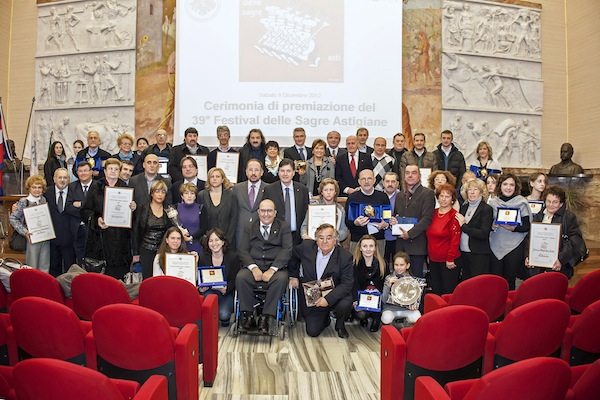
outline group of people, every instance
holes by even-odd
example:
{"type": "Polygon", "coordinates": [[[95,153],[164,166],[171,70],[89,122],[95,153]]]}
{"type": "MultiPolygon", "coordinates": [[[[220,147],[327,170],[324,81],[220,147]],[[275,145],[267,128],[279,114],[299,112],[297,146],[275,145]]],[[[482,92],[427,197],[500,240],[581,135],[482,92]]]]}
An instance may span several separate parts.
{"type": "Polygon", "coordinates": [[[112,156],[100,148],[100,136],[94,131],[88,133],[88,146],[80,149],[69,172],[62,143],[53,142],[43,175],[33,175],[25,182],[29,195],[17,202],[9,219],[17,232],[29,236],[23,208],[48,202],[57,239],[27,245],[27,264],[57,276],[85,257],[106,260],[106,273],[120,279],[139,261],[144,278],[166,274],[166,253],[185,253],[194,255],[199,266],[223,266],[226,285],[199,290],[218,295],[220,323],[228,326],[233,308],[235,289],[238,293],[240,314],[238,329],[267,332],[275,317],[278,302],[288,285],[298,289],[299,303],[309,336],[317,336],[331,324],[331,311],[335,311],[337,334],[343,338],[349,337],[343,322],[354,317],[372,331],[401,317],[413,323],[419,316],[420,298],[408,305],[395,303],[392,286],[406,277],[413,285],[423,288],[427,262],[431,288],[436,294],[451,293],[460,280],[489,272],[505,277],[512,290],[517,277],[525,278],[542,270],[529,265],[526,257],[527,237],[532,222],[561,222],[571,244],[561,243],[561,252],[552,269],[572,276],[572,243],[582,236],[575,216],[565,208],[565,192],[559,187],[547,187],[547,176],[541,173],[531,177],[531,199],[521,196],[520,180],[513,174],[503,173],[492,157],[492,148],[484,141],[478,147],[478,164],[467,169],[463,155],[452,142],[452,131],[442,131],[438,148],[430,153],[425,146],[425,135],[417,132],[412,139],[414,149],[404,149],[405,137],[400,132],[393,137],[393,147],[388,150],[386,138],[376,137],[373,148],[367,145],[369,134],[365,127],[345,139],[346,148],[339,147],[341,136],[337,131],[328,132],[326,141],[318,139],[308,148],[303,127],[293,131],[294,146],[281,151],[277,142],[266,140],[260,129],[252,129],[239,153],[238,183],[234,185],[216,163],[218,152],[238,152],[229,145],[230,133],[228,126],[217,127],[218,148],[211,150],[198,144],[197,129],[187,128],[182,145],[169,145],[165,131],[157,130],[155,144],[137,140],[138,151],[132,149],[134,141],[128,133],[118,137],[120,151],[112,156]],[[106,187],[133,188],[132,228],[108,226],[104,220],[106,187]],[[335,224],[324,223],[311,233],[310,205],[335,205],[335,224]],[[318,299],[306,299],[304,288],[330,278],[333,283],[329,291],[318,299]],[[381,295],[381,305],[376,312],[360,306],[359,291],[381,295]],[[254,315],[254,289],[258,284],[267,290],[261,315],[254,315]],[[515,224],[498,223],[498,211],[508,208],[519,211],[515,224]],[[197,154],[207,156],[207,182],[198,179],[197,154]],[[534,216],[529,201],[545,204],[534,216]],[[349,237],[349,252],[340,244],[349,237]],[[337,197],[346,197],[344,207],[337,197]]]}

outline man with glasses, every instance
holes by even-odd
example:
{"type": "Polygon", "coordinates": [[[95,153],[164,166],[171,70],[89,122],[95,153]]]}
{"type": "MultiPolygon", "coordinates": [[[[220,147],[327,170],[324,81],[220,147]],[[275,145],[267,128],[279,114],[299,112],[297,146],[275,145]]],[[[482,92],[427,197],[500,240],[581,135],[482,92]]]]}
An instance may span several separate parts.
{"type": "Polygon", "coordinates": [[[346,204],[346,225],[349,229],[351,237],[350,248],[350,252],[353,254],[358,241],[364,234],[370,234],[375,237],[381,254],[383,255],[385,250],[385,243],[384,230],[389,226],[383,219],[370,221],[376,215],[370,215],[367,206],[389,205],[389,198],[385,193],[374,189],[375,181],[373,170],[367,169],[360,171],[359,178],[360,189],[349,195],[346,204]]]}
{"type": "Polygon", "coordinates": [[[318,336],[331,324],[330,311],[335,311],[337,316],[335,328],[340,338],[349,338],[348,333],[344,326],[344,321],[351,314],[353,297],[352,292],[354,280],[353,275],[353,262],[352,255],[346,250],[337,244],[337,234],[334,227],[329,224],[322,224],[316,230],[315,236],[316,240],[307,239],[293,249],[292,257],[289,264],[290,285],[294,288],[301,288],[298,292],[298,303],[301,313],[304,318],[307,334],[312,337],[318,336]],[[335,285],[332,291],[325,296],[320,298],[312,308],[307,306],[301,283],[327,279],[331,278],[335,285]],[[299,273],[302,266],[302,274],[299,273]]]}
{"type": "Polygon", "coordinates": [[[75,176],[77,176],[77,167],[79,163],[84,161],[90,164],[92,168],[92,177],[95,181],[104,178],[104,166],[103,168],[104,161],[111,157],[110,153],[100,148],[101,141],[99,133],[95,131],[89,131],[87,140],[88,142],[88,146],[80,151],[77,155],[72,171],[75,176]]]}
{"type": "Polygon", "coordinates": [[[147,154],[154,154],[163,159],[169,160],[171,156],[171,152],[172,146],[170,143],[167,143],[167,132],[163,129],[157,129],[155,136],[155,144],[153,144],[148,147],[142,152],[141,156],[142,162],[147,154]]]}
{"type": "Polygon", "coordinates": [[[172,204],[172,198],[170,189],[171,187],[171,182],[158,174],[159,164],[158,156],[154,154],[147,154],[143,161],[143,166],[144,172],[134,176],[129,180],[129,187],[134,188],[134,199],[138,207],[150,202],[150,185],[156,180],[163,180],[168,188],[164,204],[168,205],[172,204]]]}
{"type": "MultiPolygon", "coordinates": [[[[180,163],[181,172],[182,170],[183,179],[178,181],[174,182],[171,189],[171,193],[173,204],[178,204],[182,202],[180,191],[181,185],[185,183],[191,183],[195,185],[198,189],[198,191],[205,189],[206,182],[197,178],[198,172],[197,162],[194,158],[189,156],[185,156],[180,163]]],[[[196,202],[200,204],[200,199],[197,195],[196,202]]]]}
{"type": "Polygon", "coordinates": [[[217,127],[217,137],[219,144],[216,148],[209,153],[207,161],[208,167],[209,170],[216,166],[217,153],[237,153],[237,150],[230,146],[230,130],[227,125],[222,125],[217,127]]]}
{"type": "Polygon", "coordinates": [[[264,192],[266,184],[261,179],[263,174],[263,170],[261,162],[255,159],[251,159],[247,164],[245,170],[247,181],[241,182],[235,185],[232,189],[238,205],[238,222],[236,230],[236,238],[237,248],[240,248],[244,227],[248,223],[258,220],[258,208],[260,203],[263,199],[264,192]]]}
{"type": "Polygon", "coordinates": [[[238,294],[240,311],[241,311],[238,328],[243,332],[254,330],[258,325],[258,331],[265,334],[269,332],[269,323],[275,318],[278,302],[288,285],[288,276],[287,265],[292,253],[292,236],[289,224],[284,221],[275,218],[277,213],[274,203],[270,200],[266,199],[261,201],[258,210],[258,219],[245,225],[242,239],[238,252],[242,267],[236,277],[235,283],[238,294]],[[267,289],[264,306],[261,314],[256,322],[253,314],[254,298],[254,289],[258,283],[267,289]]]}

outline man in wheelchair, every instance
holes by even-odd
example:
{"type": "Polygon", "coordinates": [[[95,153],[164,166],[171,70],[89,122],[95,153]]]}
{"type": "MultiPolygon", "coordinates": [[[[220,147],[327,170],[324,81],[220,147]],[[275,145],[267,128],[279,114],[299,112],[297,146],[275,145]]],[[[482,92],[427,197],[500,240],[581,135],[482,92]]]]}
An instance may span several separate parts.
{"type": "Polygon", "coordinates": [[[245,225],[241,243],[238,252],[242,267],[236,277],[236,288],[238,293],[240,314],[238,329],[242,332],[255,329],[258,325],[259,333],[268,333],[270,320],[275,318],[278,302],[288,285],[288,277],[287,264],[291,256],[293,240],[290,225],[284,221],[275,218],[277,212],[274,203],[270,200],[264,200],[259,204],[258,214],[259,220],[250,222],[245,225]],[[253,314],[254,296],[254,288],[263,281],[267,286],[266,296],[262,313],[256,322],[253,314]]]}

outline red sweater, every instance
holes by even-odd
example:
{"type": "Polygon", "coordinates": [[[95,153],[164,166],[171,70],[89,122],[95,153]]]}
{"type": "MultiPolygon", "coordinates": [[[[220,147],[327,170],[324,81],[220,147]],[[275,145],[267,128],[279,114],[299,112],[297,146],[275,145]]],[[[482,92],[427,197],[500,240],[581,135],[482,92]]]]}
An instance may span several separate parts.
{"type": "Polygon", "coordinates": [[[428,243],[428,255],[430,260],[434,262],[444,262],[448,261],[453,262],[460,256],[460,252],[459,248],[461,232],[460,226],[455,216],[457,212],[454,208],[445,214],[441,215],[438,212],[439,209],[435,209],[432,221],[426,232],[428,243]]]}

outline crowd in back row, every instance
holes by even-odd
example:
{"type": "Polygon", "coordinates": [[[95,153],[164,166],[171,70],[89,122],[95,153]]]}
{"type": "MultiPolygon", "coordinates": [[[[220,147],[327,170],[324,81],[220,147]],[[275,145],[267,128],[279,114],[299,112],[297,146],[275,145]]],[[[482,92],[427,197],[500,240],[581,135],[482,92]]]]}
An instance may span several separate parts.
{"type": "MultiPolygon", "coordinates": [[[[527,267],[526,239],[531,222],[563,222],[563,232],[560,256],[551,269],[572,275],[572,245],[581,235],[575,216],[565,209],[565,192],[559,187],[546,188],[547,178],[542,172],[531,177],[531,200],[543,200],[546,206],[534,216],[527,199],[520,195],[520,180],[512,174],[501,174],[501,166],[493,159],[491,145],[482,141],[477,148],[477,164],[467,169],[463,155],[452,142],[452,131],[442,131],[441,142],[432,153],[425,148],[425,135],[418,133],[413,136],[414,149],[404,149],[404,135],[396,134],[388,151],[386,138],[375,138],[373,148],[367,146],[368,130],[360,127],[356,136],[346,137],[346,149],[339,147],[341,135],[330,131],[326,141],[318,139],[309,147],[305,145],[306,135],[301,127],[293,131],[295,145],[281,152],[276,141],[266,141],[260,129],[252,129],[239,153],[238,183],[234,186],[216,163],[218,152],[237,152],[229,145],[230,133],[226,125],[217,128],[218,147],[213,152],[198,144],[198,133],[195,128],[187,128],[183,145],[172,146],[166,142],[166,132],[158,130],[155,144],[145,147],[141,137],[137,142],[138,151],[132,150],[134,139],[126,133],[118,138],[119,152],[113,156],[100,149],[100,136],[94,131],[88,133],[88,146],[79,150],[70,171],[60,142],[53,143],[44,170],[46,179],[39,175],[32,176],[25,182],[29,195],[18,202],[10,217],[11,223],[20,234],[28,235],[22,209],[28,206],[48,202],[57,237],[50,241],[27,245],[26,263],[57,276],[84,257],[107,260],[107,274],[121,279],[132,263],[140,261],[144,278],[164,273],[164,253],[189,251],[200,256],[199,265],[232,265],[226,272],[228,285],[214,290],[223,299],[222,320],[227,320],[238,270],[252,272],[249,279],[269,281],[279,269],[285,269],[292,255],[290,248],[286,261],[271,269],[272,262],[281,261],[276,251],[270,264],[257,262],[265,260],[266,248],[252,249],[248,244],[263,231],[243,231],[249,224],[264,220],[269,210],[261,217],[258,206],[267,198],[273,206],[273,220],[281,220],[289,227],[294,247],[313,236],[308,231],[308,208],[310,204],[335,204],[337,211],[335,234],[339,243],[350,236],[350,251],[354,256],[355,269],[352,284],[380,289],[397,252],[405,252],[412,276],[422,277],[428,260],[433,292],[440,294],[452,292],[459,280],[485,273],[493,273],[505,277],[513,290],[516,277],[525,278],[541,270],[527,267]],[[132,229],[109,227],[103,221],[104,187],[128,187],[134,190],[132,229]],[[497,211],[503,208],[519,209],[518,223],[511,225],[497,224],[497,211]],[[374,219],[366,215],[360,206],[390,206],[391,218],[374,219]],[[198,166],[194,155],[207,155],[207,183],[198,179],[198,166]],[[177,229],[167,214],[168,205],[176,207],[184,230],[177,229]],[[370,238],[378,247],[365,258],[360,241],[370,238]],[[347,197],[345,208],[336,201],[339,195],[347,197]],[[161,163],[168,164],[167,174],[158,173],[161,163]],[[427,187],[422,184],[422,173],[429,174],[427,187]]],[[[272,232],[266,232],[264,242],[272,232]]]]}

